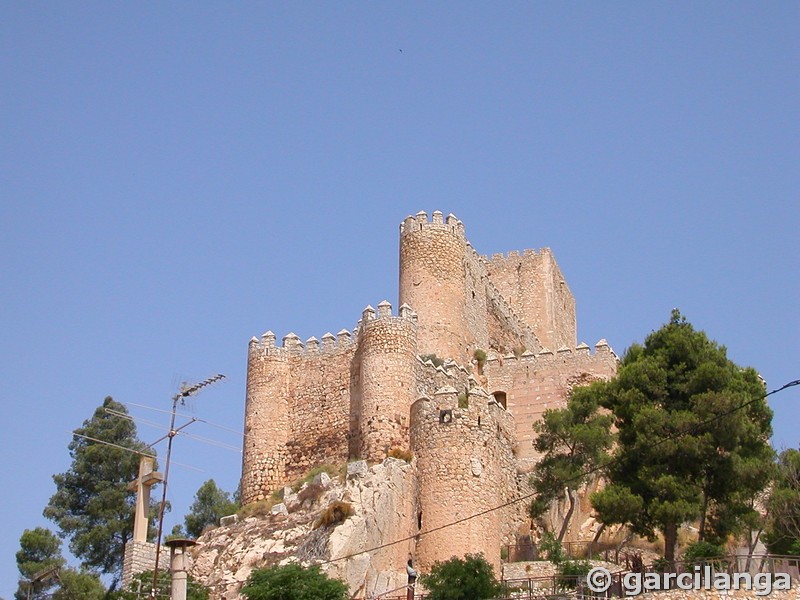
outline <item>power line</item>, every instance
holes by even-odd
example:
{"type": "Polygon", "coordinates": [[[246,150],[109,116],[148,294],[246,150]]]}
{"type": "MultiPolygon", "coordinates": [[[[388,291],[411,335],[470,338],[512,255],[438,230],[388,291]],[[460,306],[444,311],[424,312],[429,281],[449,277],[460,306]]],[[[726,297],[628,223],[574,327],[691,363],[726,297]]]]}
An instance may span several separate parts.
{"type": "MultiPolygon", "coordinates": [[[[181,436],[201,442],[209,445],[218,447],[240,453],[242,452],[241,448],[227,444],[208,438],[187,433],[176,429],[175,433],[180,433],[181,436]]],[[[158,423],[144,419],[140,417],[136,417],[121,412],[106,408],[105,411],[110,414],[164,431],[168,431],[168,428],[158,423]]],[[[149,446],[152,446],[166,438],[163,437],[149,446]]],[[[201,419],[192,418],[191,422],[197,422],[201,419]]]]}
{"type": "MultiPolygon", "coordinates": [[[[419,533],[334,559],[323,560],[320,564],[330,564],[353,558],[362,554],[371,553],[395,545],[417,539],[421,537],[471,520],[502,509],[533,497],[537,493],[533,492],[518,497],[504,503],[437,527],[419,532],[419,533]]],[[[754,398],[703,421],[696,423],[688,430],[663,437],[650,445],[650,449],[667,442],[692,433],[695,429],[725,417],[769,396],[791,387],[800,385],[800,379],[789,382],[774,390],[754,398]]],[[[561,485],[582,479],[586,476],[605,469],[620,461],[621,457],[616,457],[603,464],[590,468],[576,476],[561,479],[561,485]]]]}
{"type": "MultiPolygon", "coordinates": [[[[196,418],[196,421],[223,430],[230,432],[243,437],[245,434],[240,430],[233,429],[219,424],[208,421],[208,420],[196,418]]],[[[129,402],[123,404],[136,407],[163,413],[170,414],[171,411],[136,403],[129,402]]],[[[186,418],[193,418],[192,415],[178,412],[177,415],[186,418]]]]}
{"type": "MultiPolygon", "coordinates": [[[[82,438],[101,444],[106,445],[131,452],[141,456],[152,458],[157,458],[156,454],[150,454],[115,444],[106,441],[76,433],[75,431],[69,432],[74,436],[82,438]]],[[[205,471],[196,467],[173,461],[173,464],[192,470],[199,472],[204,473],[205,471]]]]}

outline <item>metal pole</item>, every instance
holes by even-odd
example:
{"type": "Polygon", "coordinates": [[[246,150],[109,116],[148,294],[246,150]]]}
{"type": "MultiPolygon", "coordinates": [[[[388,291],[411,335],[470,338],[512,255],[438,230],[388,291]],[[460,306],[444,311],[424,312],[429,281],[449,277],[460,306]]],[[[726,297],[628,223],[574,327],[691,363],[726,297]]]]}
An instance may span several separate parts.
{"type": "Polygon", "coordinates": [[[156,593],[159,563],[161,544],[161,538],[163,530],[163,522],[167,492],[167,486],[169,471],[172,444],[175,433],[174,427],[175,423],[177,403],[182,396],[181,394],[176,394],[173,399],[171,419],[168,436],[168,443],[164,476],[162,484],[162,497],[161,504],[159,508],[159,521],[156,544],[156,551],[152,584],[151,591],[151,598],[155,599],[156,593]]]}
{"type": "MultiPolygon", "coordinates": [[[[162,491],[162,500],[159,509],[159,521],[156,544],[156,552],[151,593],[151,598],[155,599],[156,593],[161,544],[161,539],[163,531],[163,521],[166,502],[169,470],[172,445],[173,439],[178,432],[175,428],[175,424],[177,405],[179,400],[183,403],[184,399],[191,396],[203,388],[215,382],[225,378],[225,375],[218,374],[201,382],[188,387],[183,385],[181,391],[176,394],[173,399],[169,431],[167,435],[168,439],[168,443],[162,491]]],[[[191,421],[178,429],[182,429],[186,426],[195,421],[195,418],[191,421]]]]}

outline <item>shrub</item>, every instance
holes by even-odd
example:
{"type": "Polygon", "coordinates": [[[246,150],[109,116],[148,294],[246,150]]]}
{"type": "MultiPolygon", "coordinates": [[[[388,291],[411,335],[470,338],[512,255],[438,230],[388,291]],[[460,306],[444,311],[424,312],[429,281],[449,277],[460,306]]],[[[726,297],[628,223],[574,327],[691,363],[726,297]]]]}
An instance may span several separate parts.
{"type": "Polygon", "coordinates": [[[240,519],[244,519],[250,517],[261,517],[269,515],[273,506],[279,502],[273,497],[248,504],[242,507],[237,513],[240,519]]]}
{"type": "Polygon", "coordinates": [[[458,408],[465,409],[469,407],[469,400],[467,392],[460,392],[458,395],[458,408]]]}
{"type": "Polygon", "coordinates": [[[422,575],[420,579],[423,586],[429,591],[428,600],[481,600],[493,598],[501,593],[502,589],[493,572],[492,567],[481,554],[468,554],[463,558],[453,557],[447,561],[434,563],[429,574],[422,575]]]}
{"type": "Polygon", "coordinates": [[[561,544],[552,533],[548,532],[543,535],[543,537],[539,544],[539,549],[546,557],[549,561],[556,565],[558,565],[568,559],[561,544]]]}
{"type": "Polygon", "coordinates": [[[352,506],[348,503],[340,501],[335,501],[328,506],[322,513],[315,524],[315,528],[322,527],[333,527],[344,522],[347,518],[353,514],[352,506]]]}
{"type": "Polygon", "coordinates": [[[564,560],[558,566],[558,583],[561,588],[566,589],[575,589],[579,581],[588,574],[592,567],[591,563],[586,560],[564,560]]]}
{"type": "Polygon", "coordinates": [[[413,458],[413,454],[411,451],[407,450],[397,447],[392,447],[389,451],[387,455],[389,457],[398,459],[410,463],[413,458]]]}
{"type": "Polygon", "coordinates": [[[487,358],[487,352],[481,349],[475,349],[473,353],[473,357],[477,364],[478,369],[478,373],[482,375],[483,373],[483,368],[487,358]]]}
{"type": "Polygon", "coordinates": [[[689,545],[684,552],[682,557],[686,564],[686,567],[692,567],[695,565],[710,564],[714,565],[720,562],[718,559],[722,559],[725,555],[725,551],[723,547],[706,541],[699,541],[689,545]]]}
{"type": "Polygon", "coordinates": [[[282,566],[273,566],[268,568],[254,570],[240,592],[249,600],[345,600],[349,597],[346,584],[337,579],[332,579],[322,572],[318,566],[307,568],[294,564],[282,566]]]}

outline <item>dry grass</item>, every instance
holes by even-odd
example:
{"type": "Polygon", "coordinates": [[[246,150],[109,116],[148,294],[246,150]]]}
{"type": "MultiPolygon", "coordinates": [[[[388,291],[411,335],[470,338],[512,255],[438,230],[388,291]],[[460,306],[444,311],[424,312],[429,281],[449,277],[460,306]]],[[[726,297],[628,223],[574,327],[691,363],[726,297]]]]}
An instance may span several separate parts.
{"type": "Polygon", "coordinates": [[[407,450],[397,447],[392,447],[387,454],[388,458],[389,457],[405,461],[405,462],[410,463],[413,458],[413,454],[411,451],[407,450]]]}
{"type": "Polygon", "coordinates": [[[240,508],[240,509],[237,513],[240,519],[244,519],[250,517],[264,517],[269,515],[272,508],[279,503],[279,499],[275,499],[273,493],[273,497],[248,504],[240,508]]]}
{"type": "Polygon", "coordinates": [[[354,514],[352,507],[349,503],[339,501],[335,501],[328,506],[321,514],[318,518],[315,524],[315,528],[324,527],[334,527],[342,523],[350,516],[354,514]]]}

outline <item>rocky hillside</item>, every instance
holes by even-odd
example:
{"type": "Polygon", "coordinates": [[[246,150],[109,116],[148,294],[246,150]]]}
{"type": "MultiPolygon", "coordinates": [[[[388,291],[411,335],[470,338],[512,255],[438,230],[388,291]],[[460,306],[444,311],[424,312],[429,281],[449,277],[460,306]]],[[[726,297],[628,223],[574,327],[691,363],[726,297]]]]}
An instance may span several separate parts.
{"type": "Polygon", "coordinates": [[[201,536],[193,552],[192,576],[212,590],[212,600],[238,598],[240,590],[254,568],[297,561],[307,564],[322,562],[324,571],[347,582],[351,592],[360,596],[391,590],[406,583],[405,565],[410,553],[415,511],[413,504],[414,474],[412,466],[402,460],[389,458],[370,468],[365,461],[350,463],[344,481],[321,474],[298,489],[286,488],[283,493],[283,501],[271,507],[262,507],[262,513],[214,529],[201,536]],[[361,552],[401,539],[406,541],[365,554],[361,552]]]}

